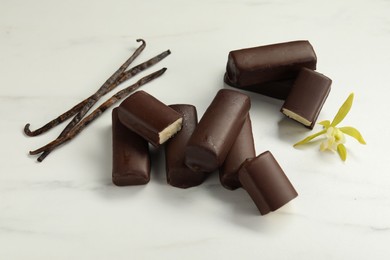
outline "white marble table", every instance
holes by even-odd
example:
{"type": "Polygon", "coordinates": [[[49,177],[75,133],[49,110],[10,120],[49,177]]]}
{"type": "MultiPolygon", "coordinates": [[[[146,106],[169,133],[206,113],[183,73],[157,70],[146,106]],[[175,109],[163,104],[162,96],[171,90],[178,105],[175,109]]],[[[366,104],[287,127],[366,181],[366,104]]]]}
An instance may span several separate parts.
{"type": "Polygon", "coordinates": [[[2,1],[0,11],[0,113],[1,117],[0,192],[0,259],[390,259],[390,166],[388,152],[389,142],[390,50],[390,2],[385,0],[361,1],[221,1],[213,0],[183,1],[56,1],[39,0],[35,1],[2,1]],[[37,163],[28,151],[41,146],[57,136],[62,126],[40,137],[30,138],[22,133],[24,124],[30,122],[33,129],[38,127],[96,90],[138,45],[134,40],[141,37],[147,41],[147,47],[135,63],[141,62],[169,48],[173,54],[155,68],[166,66],[169,70],[161,78],[142,88],[166,103],[190,103],[196,105],[201,116],[217,91],[225,86],[222,81],[228,52],[235,49],[300,39],[308,39],[315,48],[318,58],[318,70],[333,79],[332,90],[318,120],[331,119],[350,92],[355,92],[355,101],[350,113],[342,124],[358,127],[368,143],[365,147],[349,137],[346,144],[349,150],[347,162],[343,163],[335,154],[319,152],[317,145],[295,150],[291,144],[312,132],[279,114],[280,101],[250,93],[252,101],[251,113],[257,153],[269,150],[274,154],[299,193],[299,197],[276,212],[261,216],[244,190],[230,191],[222,188],[216,173],[201,186],[185,190],[174,188],[166,184],[163,155],[160,151],[153,154],[154,162],[150,184],[140,187],[115,187],[111,181],[111,153],[110,110],[71,142],[52,153],[43,163],[37,163]]]}

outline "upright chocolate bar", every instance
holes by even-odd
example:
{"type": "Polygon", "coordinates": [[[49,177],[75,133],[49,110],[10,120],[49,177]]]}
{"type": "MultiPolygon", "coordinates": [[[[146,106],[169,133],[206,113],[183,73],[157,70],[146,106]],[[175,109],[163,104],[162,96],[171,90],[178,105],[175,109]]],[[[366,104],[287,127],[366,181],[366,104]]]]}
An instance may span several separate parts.
{"type": "Polygon", "coordinates": [[[239,171],[239,179],[243,188],[247,191],[262,215],[264,215],[281,207],[298,195],[296,191],[290,182],[280,166],[273,156],[268,150],[253,159],[250,159],[243,163],[239,171]]]}
{"type": "Polygon", "coordinates": [[[223,164],[220,168],[219,171],[220,182],[225,188],[233,190],[242,186],[238,178],[238,171],[243,162],[247,159],[253,158],[256,156],[255,151],[251,122],[249,112],[247,117],[242,127],[223,164]]]}
{"type": "Polygon", "coordinates": [[[225,82],[231,86],[255,92],[279,99],[285,99],[290,91],[293,81],[302,67],[306,67],[315,70],[317,61],[316,55],[311,44],[307,41],[294,41],[269,45],[251,48],[236,50],[229,53],[225,77],[225,82]]]}
{"type": "Polygon", "coordinates": [[[200,172],[212,172],[222,165],[230,149],[237,137],[241,129],[250,108],[250,98],[246,95],[234,90],[220,89],[210,105],[205,112],[194,132],[191,137],[185,150],[185,161],[186,165],[195,171],[200,172]]]}
{"type": "Polygon", "coordinates": [[[177,134],[167,141],[165,146],[166,168],[167,182],[174,187],[187,188],[199,185],[206,179],[206,173],[196,173],[186,166],[184,162],[184,150],[190,138],[198,123],[197,116],[197,112],[195,107],[191,105],[179,104],[177,105],[168,105],[173,109],[181,114],[183,118],[182,129],[177,134]]]}
{"type": "Polygon", "coordinates": [[[284,104],[281,109],[281,112],[287,116],[301,123],[307,127],[313,129],[319,114],[330,91],[332,80],[320,73],[304,68],[302,68],[284,104]]]}
{"type": "Polygon", "coordinates": [[[163,143],[181,129],[182,123],[182,116],[177,112],[152,96],[143,91],[137,91],[122,102],[118,109],[118,115],[119,119],[124,125],[144,138],[156,147],[163,143]]]}
{"type": "Polygon", "coordinates": [[[134,185],[139,185],[148,183],[150,179],[150,158],[148,142],[144,139],[121,124],[118,118],[118,110],[116,107],[112,112],[112,160],[112,180],[114,184],[119,186],[134,185]]]}

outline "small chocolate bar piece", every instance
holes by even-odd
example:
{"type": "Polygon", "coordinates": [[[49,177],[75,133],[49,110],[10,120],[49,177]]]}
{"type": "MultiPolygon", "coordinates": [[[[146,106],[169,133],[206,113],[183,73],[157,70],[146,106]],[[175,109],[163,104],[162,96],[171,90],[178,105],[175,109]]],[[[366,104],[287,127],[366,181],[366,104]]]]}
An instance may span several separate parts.
{"type": "Polygon", "coordinates": [[[184,164],[184,150],[191,136],[197,125],[197,112],[195,107],[191,105],[179,104],[177,105],[170,105],[170,107],[181,114],[183,118],[182,128],[179,132],[166,142],[165,149],[167,182],[174,187],[183,188],[187,188],[199,185],[206,179],[206,173],[195,173],[184,164]]]}
{"type": "Polygon", "coordinates": [[[264,215],[279,208],[287,203],[298,195],[296,191],[290,182],[280,166],[270,152],[266,151],[253,159],[246,160],[241,167],[239,171],[239,179],[243,187],[248,193],[256,205],[262,215],[264,215]]]}
{"type": "Polygon", "coordinates": [[[137,91],[122,102],[118,109],[118,115],[119,119],[124,125],[144,138],[156,147],[165,142],[177,132],[181,129],[182,123],[182,118],[181,114],[172,109],[144,91],[137,91]]]}
{"type": "Polygon", "coordinates": [[[112,146],[113,150],[112,173],[112,180],[114,184],[120,186],[135,185],[139,185],[148,183],[150,179],[150,158],[148,142],[140,136],[127,128],[118,120],[118,110],[116,107],[112,112],[112,146]]]}
{"type": "Polygon", "coordinates": [[[222,165],[230,149],[237,137],[241,129],[250,108],[250,98],[246,95],[234,90],[220,89],[210,105],[205,112],[189,141],[185,151],[185,164],[193,170],[197,172],[212,172],[222,165]]]}
{"type": "Polygon", "coordinates": [[[315,70],[317,61],[316,55],[311,44],[307,41],[294,41],[231,51],[229,54],[225,77],[224,79],[227,84],[239,88],[255,92],[272,97],[280,99],[285,99],[290,91],[293,81],[302,67],[306,67],[315,70]]]}
{"type": "Polygon", "coordinates": [[[307,127],[313,129],[319,114],[326,99],[330,91],[332,80],[322,74],[309,69],[303,68],[300,72],[284,104],[281,109],[281,112],[287,116],[301,123],[307,127]]]}
{"type": "Polygon", "coordinates": [[[231,148],[223,164],[219,170],[219,175],[221,184],[227,189],[234,190],[242,186],[238,178],[238,171],[243,162],[247,159],[253,158],[256,156],[255,151],[254,142],[251,123],[250,117],[248,112],[247,117],[237,138],[231,148]]]}

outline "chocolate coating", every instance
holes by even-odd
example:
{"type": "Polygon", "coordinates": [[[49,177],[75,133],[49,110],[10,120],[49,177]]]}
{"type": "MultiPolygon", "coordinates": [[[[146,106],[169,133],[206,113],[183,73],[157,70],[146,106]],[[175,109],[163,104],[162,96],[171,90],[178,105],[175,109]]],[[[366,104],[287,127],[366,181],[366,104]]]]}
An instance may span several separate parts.
{"type": "Polygon", "coordinates": [[[178,131],[180,130],[182,121],[181,115],[177,112],[152,96],[143,91],[137,91],[122,102],[118,108],[118,115],[119,119],[124,125],[144,138],[156,147],[163,143],[178,131]]]}
{"type": "Polygon", "coordinates": [[[118,110],[116,107],[112,112],[112,146],[113,150],[112,173],[112,180],[114,184],[119,186],[134,185],[139,185],[148,183],[150,179],[150,158],[148,142],[144,139],[121,124],[118,118],[118,110]]]}
{"type": "Polygon", "coordinates": [[[247,159],[252,158],[256,156],[255,151],[251,122],[249,112],[242,127],[223,164],[219,170],[219,175],[221,184],[227,189],[234,190],[242,186],[238,178],[238,171],[243,162],[247,159]]]}
{"type": "Polygon", "coordinates": [[[298,195],[296,191],[290,182],[280,166],[273,156],[268,150],[253,159],[250,159],[244,162],[239,171],[239,179],[243,187],[248,193],[256,205],[262,215],[264,215],[279,208],[287,203],[298,195]]]}
{"type": "Polygon", "coordinates": [[[255,92],[272,97],[280,99],[285,99],[290,91],[293,81],[302,67],[306,67],[315,70],[317,61],[316,55],[311,44],[307,41],[294,41],[231,51],[228,57],[226,72],[224,79],[227,84],[239,88],[255,92]]]}
{"type": "Polygon", "coordinates": [[[250,98],[246,95],[234,90],[220,89],[210,105],[205,112],[189,141],[185,151],[185,161],[186,165],[195,171],[199,172],[212,172],[222,165],[229,151],[241,129],[250,108],[250,98]]]}
{"type": "Polygon", "coordinates": [[[303,124],[308,128],[313,129],[319,114],[330,92],[332,80],[320,73],[304,68],[302,68],[281,110],[281,112],[303,124]]]}
{"type": "Polygon", "coordinates": [[[195,107],[191,105],[180,104],[176,105],[170,105],[170,107],[182,115],[183,119],[182,129],[166,143],[165,147],[166,167],[167,182],[174,187],[183,188],[187,188],[199,185],[205,180],[207,174],[201,173],[196,173],[186,166],[184,162],[184,150],[191,136],[197,125],[197,112],[195,107]]]}

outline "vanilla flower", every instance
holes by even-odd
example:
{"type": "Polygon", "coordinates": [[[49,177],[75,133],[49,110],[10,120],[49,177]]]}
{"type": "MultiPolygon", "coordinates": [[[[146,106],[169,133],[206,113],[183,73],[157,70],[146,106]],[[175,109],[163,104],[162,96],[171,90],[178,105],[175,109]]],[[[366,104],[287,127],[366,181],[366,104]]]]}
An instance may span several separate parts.
{"type": "Polygon", "coordinates": [[[345,117],[348,113],[351,107],[353,102],[354,95],[355,94],[351,93],[343,104],[334,118],[332,122],[325,120],[319,123],[323,126],[323,130],[319,132],[309,136],[293,145],[294,147],[300,145],[305,144],[317,137],[323,135],[326,137],[320,146],[320,150],[323,151],[328,150],[337,152],[342,160],[345,161],[347,156],[347,152],[346,148],[344,144],[346,140],[344,135],[348,135],[356,139],[360,144],[366,144],[366,143],[359,131],[355,128],[350,126],[340,127],[336,127],[345,117]]]}

